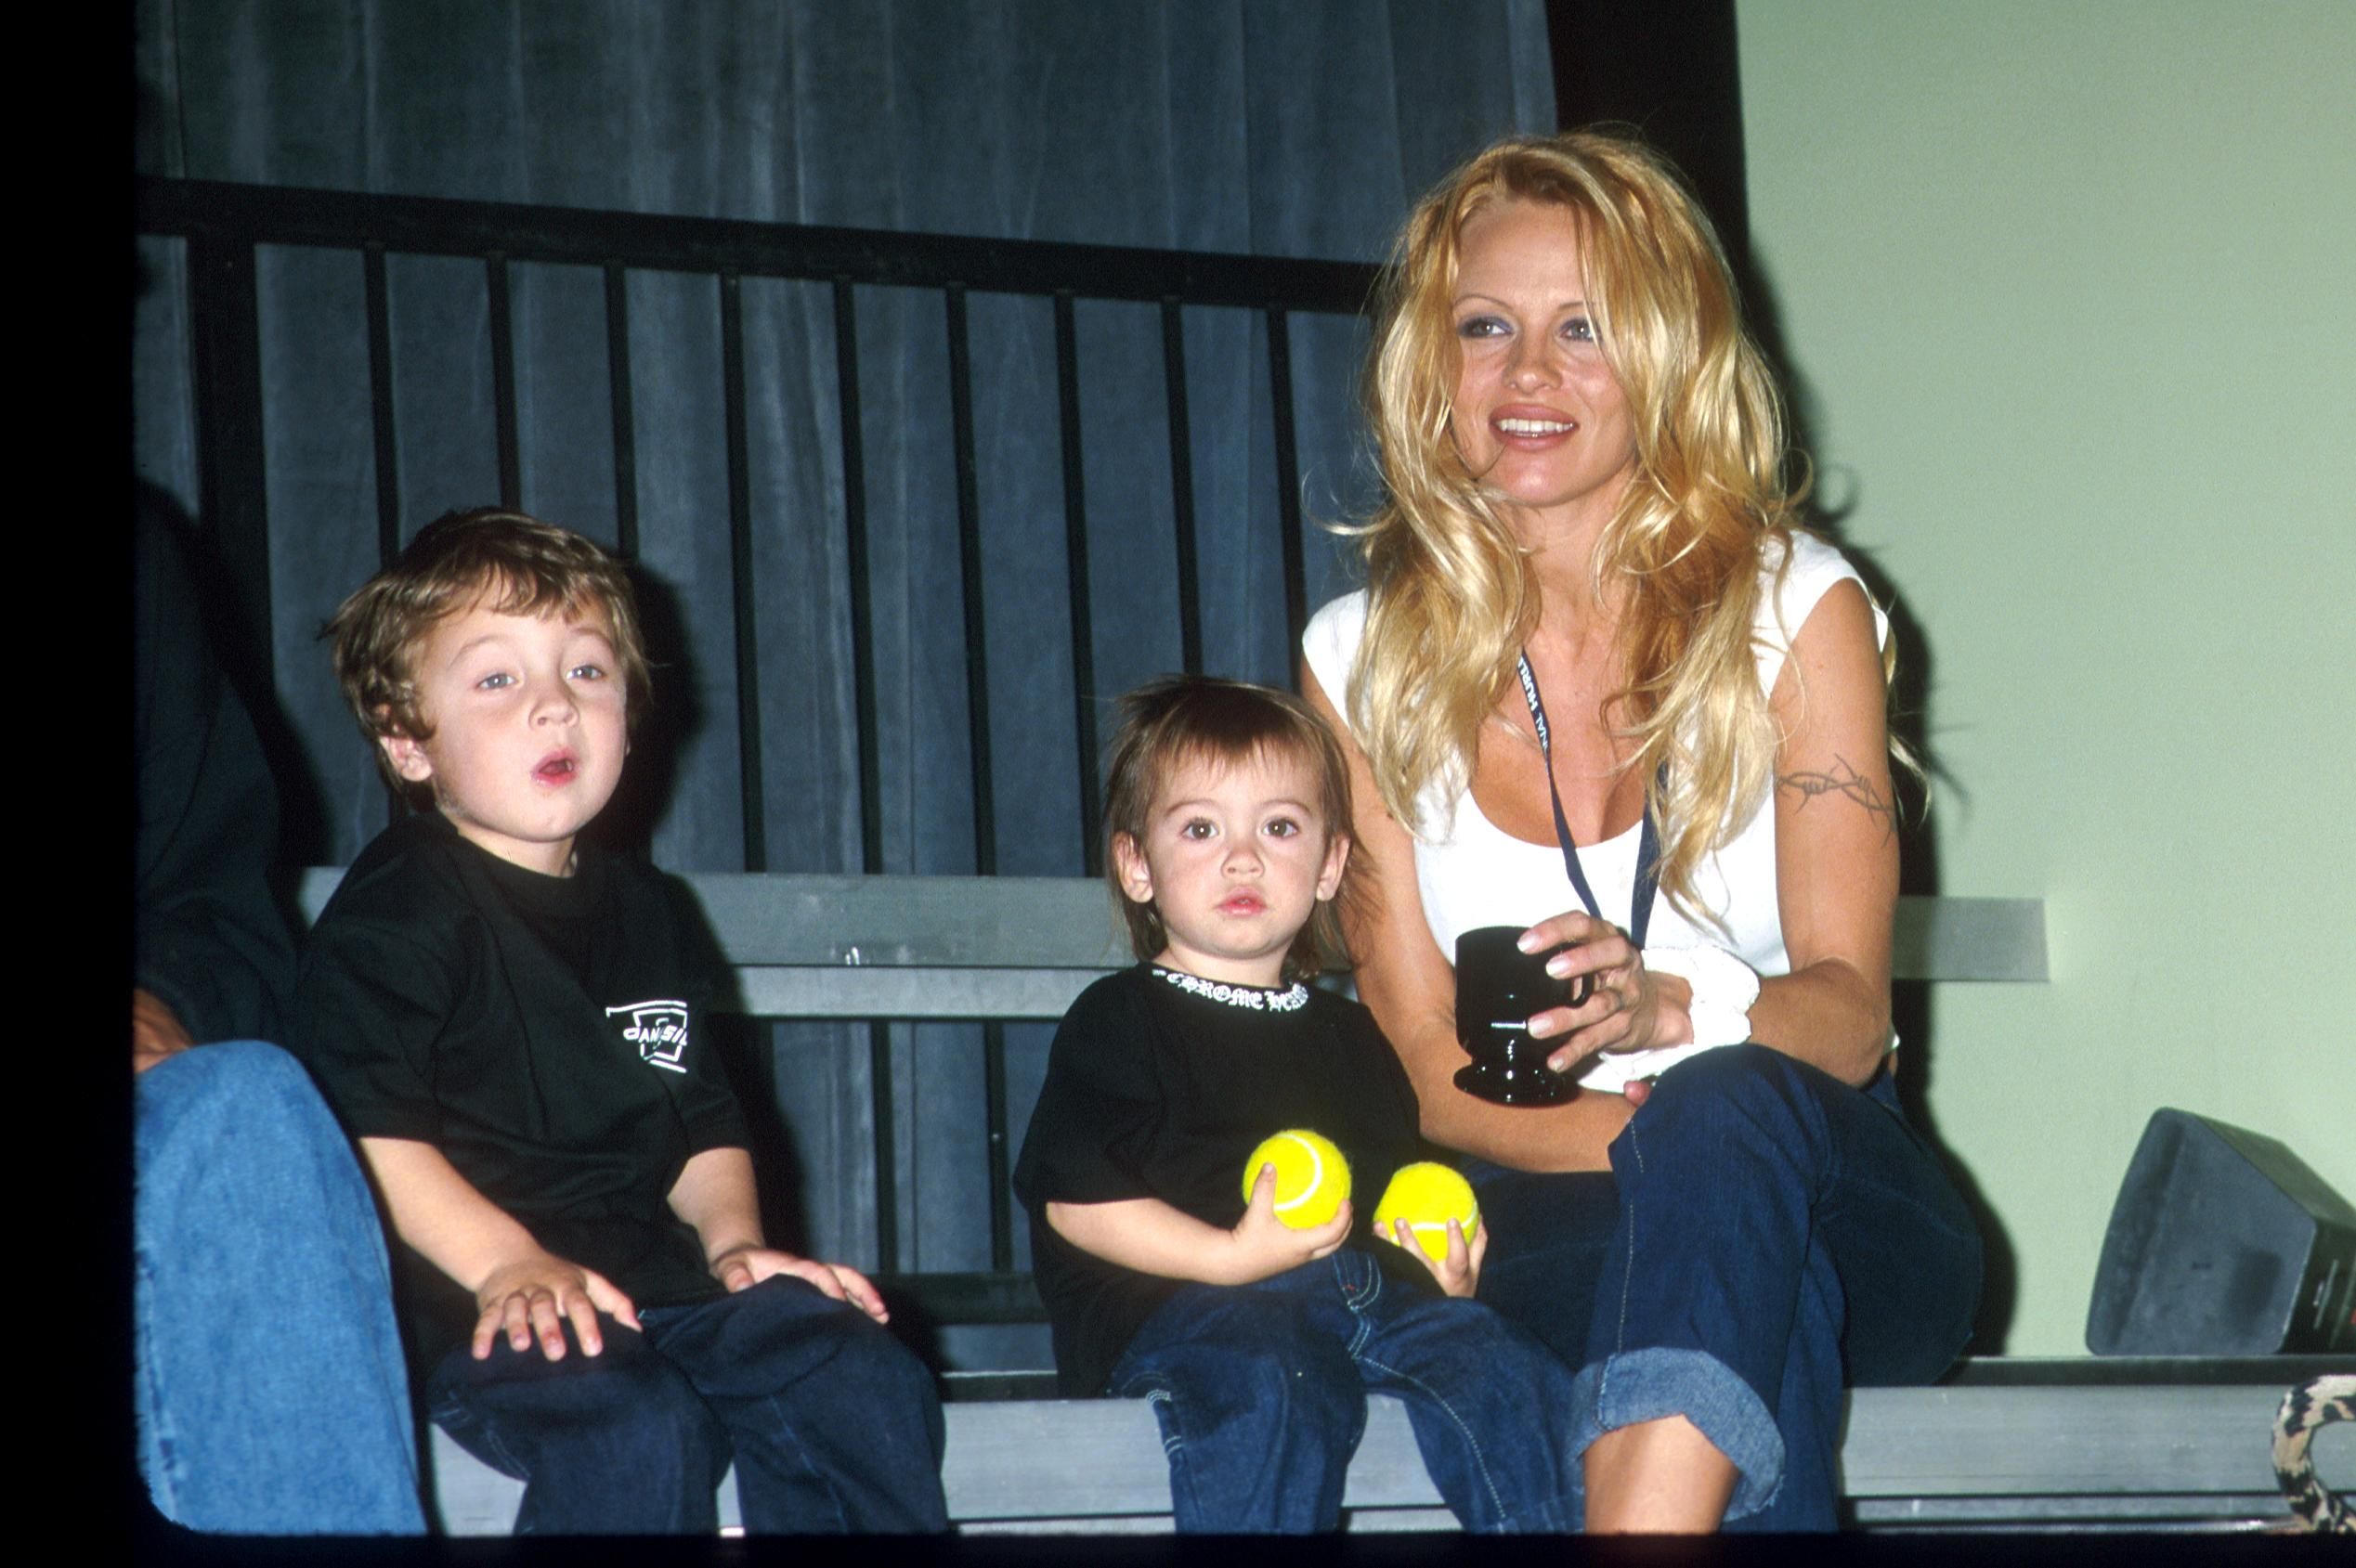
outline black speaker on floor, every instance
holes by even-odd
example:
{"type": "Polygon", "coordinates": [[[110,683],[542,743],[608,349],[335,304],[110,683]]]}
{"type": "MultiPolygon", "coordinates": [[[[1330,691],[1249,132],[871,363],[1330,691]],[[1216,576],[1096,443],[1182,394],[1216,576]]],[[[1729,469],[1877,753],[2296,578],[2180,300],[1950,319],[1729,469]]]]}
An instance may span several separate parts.
{"type": "Polygon", "coordinates": [[[2183,1110],[2160,1109],[2152,1116],[2122,1183],[2102,1250],[2086,1331],[2087,1345],[2097,1354],[2230,1356],[2356,1351],[2356,1210],[2280,1142],[2183,1110]]]}

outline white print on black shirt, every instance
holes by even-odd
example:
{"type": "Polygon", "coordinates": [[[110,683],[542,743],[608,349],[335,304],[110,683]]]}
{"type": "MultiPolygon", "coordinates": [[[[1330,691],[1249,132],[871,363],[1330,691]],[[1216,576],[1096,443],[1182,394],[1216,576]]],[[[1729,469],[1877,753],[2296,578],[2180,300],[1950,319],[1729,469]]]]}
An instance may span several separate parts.
{"type": "Polygon", "coordinates": [[[655,1067],[683,1074],[686,1070],[682,1062],[689,1039],[689,1014],[686,1003],[676,1000],[654,1000],[605,1008],[608,1017],[626,1015],[629,1020],[621,1030],[623,1040],[635,1043],[642,1060],[655,1067]]]}

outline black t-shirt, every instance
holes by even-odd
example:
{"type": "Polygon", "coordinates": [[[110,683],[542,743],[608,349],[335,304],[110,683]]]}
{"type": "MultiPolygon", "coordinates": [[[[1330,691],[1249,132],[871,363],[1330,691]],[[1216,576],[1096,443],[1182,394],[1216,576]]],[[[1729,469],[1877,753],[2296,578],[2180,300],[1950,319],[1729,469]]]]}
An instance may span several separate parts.
{"type": "MultiPolygon", "coordinates": [[[[720,1296],[695,1234],[669,1210],[667,1198],[690,1155],[748,1141],[705,1019],[728,979],[724,963],[684,888],[652,869],[580,844],[572,877],[549,877],[509,864],[462,838],[439,814],[417,814],[388,828],[357,860],[313,931],[299,966],[294,1043],[352,1135],[411,1139],[435,1146],[466,1179],[554,1253],[604,1274],[643,1308],[720,1296]]],[[[401,1277],[416,1364],[427,1368],[472,1328],[471,1294],[403,1246],[401,1277]]]]}
{"type": "Polygon", "coordinates": [[[1012,1181],[1030,1213],[1035,1277],[1050,1316],[1061,1393],[1076,1398],[1100,1394],[1136,1330],[1183,1282],[1127,1270],[1074,1247],[1055,1233],[1043,1213],[1046,1202],[1095,1203],[1153,1197],[1204,1223],[1230,1229],[1243,1216],[1243,1167],[1260,1140],[1291,1127],[1315,1130],[1336,1143],[1351,1164],[1355,1222],[1349,1244],[1380,1258],[1387,1273],[1412,1286],[1435,1289],[1428,1272],[1395,1246],[1373,1238],[1371,1214],[1396,1167],[1431,1155],[1419,1137],[1417,1104],[1404,1070],[1363,1006],[1312,987],[1297,1008],[1271,1005],[1288,993],[1225,986],[1226,1001],[1196,978],[1144,965],[1099,980],[1078,998],[1061,1023],[1012,1181]]]}

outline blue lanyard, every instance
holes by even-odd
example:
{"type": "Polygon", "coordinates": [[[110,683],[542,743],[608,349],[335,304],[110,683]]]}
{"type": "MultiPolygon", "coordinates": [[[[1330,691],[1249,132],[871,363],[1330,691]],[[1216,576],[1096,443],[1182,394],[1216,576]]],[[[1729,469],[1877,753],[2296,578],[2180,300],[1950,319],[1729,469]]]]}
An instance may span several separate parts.
{"type": "MultiPolygon", "coordinates": [[[[1519,679],[1542,752],[1556,830],[1569,879],[1587,912],[1598,921],[1605,919],[1582,867],[1552,771],[1550,732],[1537,683],[1525,653],[1516,662],[1519,679]]],[[[1649,800],[1642,817],[1636,868],[1631,901],[1630,942],[1642,950],[1658,886],[1660,853],[1659,836],[1649,800]]]]}

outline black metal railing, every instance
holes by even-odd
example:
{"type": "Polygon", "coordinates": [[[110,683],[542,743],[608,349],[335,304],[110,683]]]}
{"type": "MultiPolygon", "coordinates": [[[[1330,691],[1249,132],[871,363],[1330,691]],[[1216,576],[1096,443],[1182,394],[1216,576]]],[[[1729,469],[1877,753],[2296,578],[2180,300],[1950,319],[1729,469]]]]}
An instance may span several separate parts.
{"type": "MultiPolygon", "coordinates": [[[[1182,312],[1195,306],[1241,308],[1264,322],[1288,646],[1295,645],[1308,608],[1289,318],[1297,312],[1350,317],[1366,307],[1375,273],[1363,264],[969,238],[149,178],[136,188],[139,231],[186,240],[198,502],[256,627],[272,625],[257,248],[280,245],[351,251],[362,270],[378,553],[388,561],[402,542],[387,256],[464,258],[481,265],[488,321],[497,481],[502,504],[523,503],[511,267],[519,263],[575,264],[602,273],[618,553],[634,560],[640,548],[628,278],[636,271],[701,274],[715,279],[720,326],[745,871],[767,870],[742,289],[746,278],[814,281],[830,288],[840,422],[863,870],[885,871],[860,370],[858,288],[879,286],[937,291],[943,302],[962,587],[975,870],[996,873],[996,810],[969,305],[976,293],[1043,297],[1051,302],[1080,783],[1077,810],[1088,871],[1099,871],[1096,719],[1075,302],[1123,301],[1157,305],[1166,409],[1179,642],[1186,669],[1203,668],[1204,633],[1182,312]]],[[[991,1263],[1000,1276],[1015,1269],[1008,1170],[1008,1110],[1003,1026],[983,1022],[991,1263]]],[[[897,1258],[893,1087],[886,1024],[867,1031],[874,1102],[877,1252],[888,1269],[897,1258]]],[[[991,1299],[1024,1293],[1002,1278],[991,1299]]]]}

